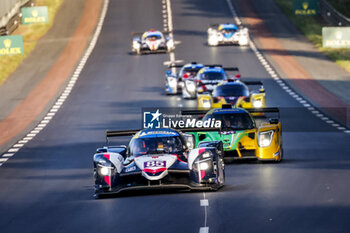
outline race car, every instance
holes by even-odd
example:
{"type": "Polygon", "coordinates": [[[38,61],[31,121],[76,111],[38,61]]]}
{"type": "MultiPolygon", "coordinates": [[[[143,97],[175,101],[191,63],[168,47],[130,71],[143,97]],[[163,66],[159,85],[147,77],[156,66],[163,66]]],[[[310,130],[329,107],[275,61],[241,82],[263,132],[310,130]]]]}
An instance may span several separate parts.
{"type": "Polygon", "coordinates": [[[132,51],[138,55],[140,55],[144,53],[150,53],[169,52],[173,51],[175,49],[175,45],[172,37],[167,32],[163,32],[152,29],[143,33],[133,33],[132,50],[132,51]]]}
{"type": "Polygon", "coordinates": [[[239,29],[235,24],[231,24],[227,23],[229,24],[218,24],[210,25],[207,32],[208,34],[208,45],[211,46],[216,46],[224,44],[236,44],[242,46],[247,46],[249,43],[249,37],[248,28],[240,27],[239,29]]]}
{"type": "Polygon", "coordinates": [[[197,109],[204,109],[221,108],[223,104],[230,104],[235,107],[248,108],[262,108],[266,106],[265,99],[265,91],[263,87],[263,83],[260,81],[247,81],[243,82],[239,80],[235,80],[218,84],[210,94],[210,92],[197,95],[197,109]],[[259,85],[260,87],[259,91],[250,91],[248,87],[252,85],[259,85]]]}
{"type": "Polygon", "coordinates": [[[186,111],[182,114],[188,114],[190,115],[207,113],[203,116],[203,121],[210,119],[221,120],[221,129],[214,131],[211,130],[198,132],[186,132],[193,135],[193,140],[197,145],[207,141],[222,141],[223,143],[224,156],[225,160],[252,158],[264,161],[273,161],[277,162],[281,161],[283,157],[282,138],[282,131],[281,124],[279,121],[279,108],[273,108],[246,109],[238,108],[233,108],[229,105],[225,105],[221,108],[214,109],[207,111],[201,111],[197,110],[191,111],[186,111]],[[254,113],[264,113],[265,117],[264,118],[260,116],[255,120],[252,115],[254,113]],[[278,118],[271,118],[267,119],[268,114],[277,115],[278,118]]]}
{"type": "Polygon", "coordinates": [[[236,75],[232,76],[227,75],[226,71],[232,71],[237,72],[239,71],[237,67],[222,67],[222,65],[204,65],[204,67],[199,70],[196,75],[195,78],[186,80],[182,89],[183,97],[185,98],[192,99],[196,98],[198,94],[206,92],[210,92],[220,83],[230,80],[234,80],[240,77],[240,75],[238,72],[236,75]]]}
{"type": "Polygon", "coordinates": [[[224,164],[222,153],[222,141],[208,141],[197,144],[196,150],[194,147],[192,136],[169,128],[160,128],[158,129],[151,129],[120,131],[107,131],[107,138],[119,136],[133,136],[128,146],[106,146],[98,149],[93,157],[95,190],[95,197],[98,198],[105,194],[115,194],[127,190],[154,189],[165,189],[169,188],[191,190],[216,190],[223,186],[225,181],[224,164]]]}
{"type": "Polygon", "coordinates": [[[182,93],[183,97],[186,98],[189,96],[188,92],[191,92],[194,87],[190,85],[186,85],[186,81],[189,80],[194,80],[195,77],[197,73],[200,69],[204,67],[204,65],[196,62],[192,62],[183,65],[177,64],[171,64],[170,63],[169,68],[180,68],[178,74],[174,73],[170,70],[167,70],[166,75],[166,93],[169,94],[175,94],[182,93]]]}

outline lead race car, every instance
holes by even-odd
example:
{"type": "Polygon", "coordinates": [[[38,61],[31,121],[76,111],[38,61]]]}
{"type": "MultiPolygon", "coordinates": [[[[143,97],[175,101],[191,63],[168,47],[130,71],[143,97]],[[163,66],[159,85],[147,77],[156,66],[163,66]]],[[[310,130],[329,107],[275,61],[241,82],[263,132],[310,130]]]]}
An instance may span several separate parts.
{"type": "MultiPolygon", "coordinates": [[[[97,198],[104,194],[118,193],[127,190],[150,189],[162,189],[171,188],[193,190],[216,190],[223,186],[225,181],[224,164],[222,154],[222,141],[208,141],[197,145],[198,148],[194,149],[192,136],[173,129],[165,128],[152,129],[121,131],[107,131],[107,140],[111,137],[129,136],[134,135],[131,140],[128,146],[106,146],[98,149],[93,157],[95,188],[95,195],[97,198]]],[[[199,129],[192,129],[195,131],[201,130],[199,129]]]]}
{"type": "Polygon", "coordinates": [[[208,35],[208,45],[211,46],[216,46],[224,44],[237,44],[241,46],[246,46],[248,45],[250,40],[249,37],[248,28],[241,27],[237,27],[235,24],[231,24],[227,23],[229,24],[216,24],[210,25],[207,31],[208,35]]]}
{"type": "Polygon", "coordinates": [[[150,30],[143,33],[133,33],[132,46],[132,51],[138,55],[140,55],[146,53],[150,53],[169,52],[173,51],[175,49],[175,45],[173,39],[169,34],[169,32],[163,32],[153,29],[150,30]]]}

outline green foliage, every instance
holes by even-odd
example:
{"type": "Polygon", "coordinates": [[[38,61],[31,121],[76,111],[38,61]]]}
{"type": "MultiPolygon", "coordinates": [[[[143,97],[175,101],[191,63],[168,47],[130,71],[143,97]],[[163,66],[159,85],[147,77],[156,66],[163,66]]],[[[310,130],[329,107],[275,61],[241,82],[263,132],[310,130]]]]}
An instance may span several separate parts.
{"type": "MultiPolygon", "coordinates": [[[[345,69],[350,72],[350,49],[340,49],[322,48],[322,27],[325,26],[319,16],[295,16],[293,13],[293,0],[274,0],[280,7],[283,11],[294,23],[301,32],[318,48],[320,52],[322,52],[326,55],[332,60],[345,69]]],[[[350,0],[332,0],[329,2],[342,2],[344,9],[350,8],[350,0]],[[344,7],[345,4],[348,7],[344,7]]]]}
{"type": "Polygon", "coordinates": [[[51,27],[53,23],[55,15],[61,4],[64,0],[36,0],[36,6],[48,6],[49,12],[49,23],[40,24],[24,25],[20,25],[13,34],[16,35],[23,35],[24,50],[24,54],[19,55],[3,56],[0,57],[0,85],[6,81],[10,74],[14,72],[20,64],[29,54],[35,47],[38,41],[51,27]]]}

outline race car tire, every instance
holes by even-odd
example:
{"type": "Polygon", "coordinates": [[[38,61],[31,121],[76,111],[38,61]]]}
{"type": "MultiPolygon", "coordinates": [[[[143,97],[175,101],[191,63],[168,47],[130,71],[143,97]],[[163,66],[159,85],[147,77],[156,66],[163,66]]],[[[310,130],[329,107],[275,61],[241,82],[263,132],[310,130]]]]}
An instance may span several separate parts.
{"type": "Polygon", "coordinates": [[[275,161],[278,163],[281,162],[283,160],[283,156],[284,152],[283,154],[283,148],[281,148],[280,151],[280,159],[275,161]]]}

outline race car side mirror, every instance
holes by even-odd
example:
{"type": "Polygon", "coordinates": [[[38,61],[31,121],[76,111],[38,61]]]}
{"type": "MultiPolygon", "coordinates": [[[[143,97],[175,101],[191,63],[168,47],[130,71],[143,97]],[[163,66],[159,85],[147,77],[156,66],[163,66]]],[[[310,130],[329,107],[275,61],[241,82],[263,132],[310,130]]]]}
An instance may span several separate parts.
{"type": "Polygon", "coordinates": [[[187,148],[191,150],[194,149],[195,145],[195,140],[194,135],[190,134],[183,134],[185,138],[186,142],[187,148]]]}
{"type": "Polygon", "coordinates": [[[269,121],[270,124],[278,124],[279,123],[279,119],[275,118],[270,118],[269,121]]]}
{"type": "Polygon", "coordinates": [[[96,151],[96,153],[106,153],[107,152],[107,148],[98,148],[96,151]]]}
{"type": "Polygon", "coordinates": [[[167,70],[166,73],[167,76],[169,76],[173,73],[169,70],[167,70]]]}

